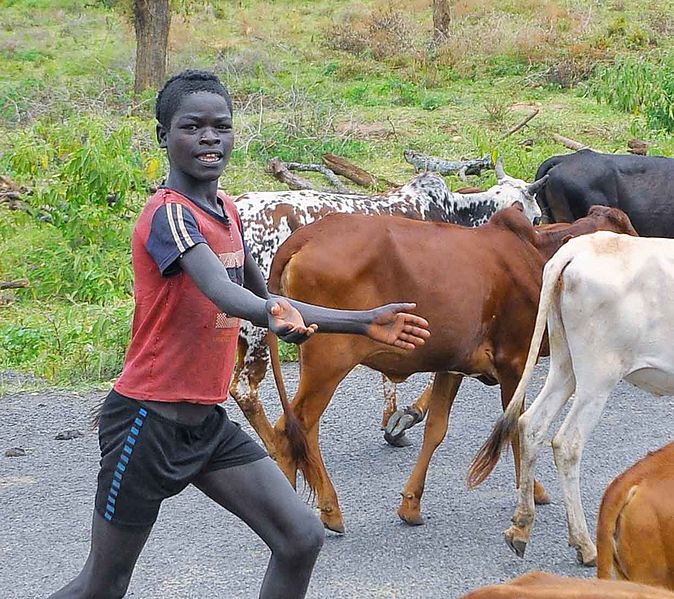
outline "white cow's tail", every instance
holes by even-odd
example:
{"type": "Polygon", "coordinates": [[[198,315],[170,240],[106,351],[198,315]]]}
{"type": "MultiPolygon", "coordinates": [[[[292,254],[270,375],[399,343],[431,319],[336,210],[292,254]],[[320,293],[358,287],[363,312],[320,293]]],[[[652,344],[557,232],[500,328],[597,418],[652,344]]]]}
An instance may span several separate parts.
{"type": "Polygon", "coordinates": [[[495,466],[505,446],[517,432],[517,423],[523,408],[525,397],[525,392],[536,364],[545,331],[548,313],[555,298],[555,291],[559,278],[574,256],[573,248],[565,245],[549,260],[544,269],[542,286],[534,330],[524,370],[518,385],[510,402],[503,414],[496,422],[489,436],[474,458],[469,468],[467,481],[469,488],[474,488],[487,478],[495,466]]]}

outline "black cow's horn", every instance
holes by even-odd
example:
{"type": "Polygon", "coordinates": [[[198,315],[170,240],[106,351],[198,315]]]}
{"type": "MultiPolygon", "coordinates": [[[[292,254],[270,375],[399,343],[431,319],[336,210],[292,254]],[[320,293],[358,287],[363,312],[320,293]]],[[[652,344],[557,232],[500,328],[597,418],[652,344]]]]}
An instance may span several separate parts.
{"type": "Polygon", "coordinates": [[[529,195],[533,195],[539,191],[547,182],[549,178],[549,174],[546,174],[545,176],[531,184],[527,186],[526,190],[529,195]]]}
{"type": "Polygon", "coordinates": [[[504,169],[503,166],[502,158],[499,156],[497,159],[495,166],[495,173],[497,180],[498,181],[499,181],[506,177],[506,174],[504,169]]]}

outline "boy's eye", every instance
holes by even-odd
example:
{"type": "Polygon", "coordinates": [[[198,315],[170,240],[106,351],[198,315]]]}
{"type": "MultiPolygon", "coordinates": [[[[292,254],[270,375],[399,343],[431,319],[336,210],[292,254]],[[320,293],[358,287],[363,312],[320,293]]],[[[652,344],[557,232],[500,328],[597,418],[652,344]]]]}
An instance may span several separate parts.
{"type": "Polygon", "coordinates": [[[184,129],[190,131],[195,131],[197,128],[198,127],[194,124],[186,124],[181,127],[184,129]]]}

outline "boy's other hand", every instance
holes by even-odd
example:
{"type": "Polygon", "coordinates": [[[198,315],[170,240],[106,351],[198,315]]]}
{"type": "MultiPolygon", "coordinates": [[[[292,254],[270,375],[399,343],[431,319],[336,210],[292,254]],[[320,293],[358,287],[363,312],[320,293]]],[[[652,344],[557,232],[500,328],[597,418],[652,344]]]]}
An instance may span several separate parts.
{"type": "Polygon", "coordinates": [[[400,303],[398,304],[390,304],[371,310],[373,314],[372,322],[367,326],[366,333],[371,339],[409,351],[423,345],[430,336],[428,328],[428,322],[422,317],[403,311],[415,309],[416,303],[400,303]]]}
{"type": "Polygon", "coordinates": [[[287,301],[283,299],[273,299],[267,301],[268,324],[271,331],[284,341],[289,343],[300,344],[307,340],[310,336],[314,334],[319,327],[315,324],[306,326],[300,312],[296,309],[287,301]]]}

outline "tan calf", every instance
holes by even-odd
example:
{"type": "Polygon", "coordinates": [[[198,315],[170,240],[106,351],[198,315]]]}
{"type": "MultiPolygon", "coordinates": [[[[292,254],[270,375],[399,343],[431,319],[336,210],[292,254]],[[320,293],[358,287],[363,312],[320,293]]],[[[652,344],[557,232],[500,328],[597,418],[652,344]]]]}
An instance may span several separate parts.
{"type": "Polygon", "coordinates": [[[664,587],[674,590],[674,441],[656,451],[651,453],[614,479],[605,491],[599,514],[597,532],[598,569],[597,574],[599,578],[614,578],[664,587]]]}
{"type": "Polygon", "coordinates": [[[555,575],[544,572],[531,572],[506,583],[483,587],[466,594],[460,599],[674,599],[674,593],[651,586],[621,581],[614,581],[568,577],[555,575]]]}

